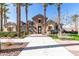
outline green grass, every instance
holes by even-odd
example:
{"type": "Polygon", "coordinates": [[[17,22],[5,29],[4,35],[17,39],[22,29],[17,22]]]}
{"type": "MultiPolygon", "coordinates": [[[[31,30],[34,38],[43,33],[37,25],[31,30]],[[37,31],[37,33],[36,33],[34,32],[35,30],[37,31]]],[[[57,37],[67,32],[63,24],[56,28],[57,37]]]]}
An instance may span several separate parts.
{"type": "Polygon", "coordinates": [[[52,34],[48,35],[48,36],[54,39],[62,39],[73,40],[79,41],[79,35],[75,34],[68,34],[65,38],[65,35],[61,37],[57,37],[59,36],[56,34],[52,34]]]}
{"type": "Polygon", "coordinates": [[[14,32],[0,32],[0,37],[16,37],[18,35],[14,32]]]}
{"type": "MultiPolygon", "coordinates": [[[[18,37],[16,32],[0,32],[0,38],[22,38],[26,37],[23,32],[20,33],[20,37],[18,37]]],[[[27,33],[26,32],[26,34],[27,34],[27,33]]]]}
{"type": "Polygon", "coordinates": [[[54,39],[58,39],[58,35],[56,34],[49,34],[48,36],[54,39]]]}
{"type": "Polygon", "coordinates": [[[72,38],[69,39],[75,40],[79,40],[79,35],[75,34],[71,34],[68,36],[72,38]]]}

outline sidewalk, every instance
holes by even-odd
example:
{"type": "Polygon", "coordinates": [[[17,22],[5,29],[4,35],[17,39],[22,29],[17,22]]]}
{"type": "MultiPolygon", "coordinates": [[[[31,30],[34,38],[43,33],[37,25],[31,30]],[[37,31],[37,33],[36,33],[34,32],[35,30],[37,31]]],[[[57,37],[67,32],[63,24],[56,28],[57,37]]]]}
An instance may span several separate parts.
{"type": "Polygon", "coordinates": [[[24,47],[24,50],[18,55],[21,56],[47,56],[45,55],[54,56],[75,56],[73,54],[68,51],[68,50],[61,46],[57,43],[51,38],[40,34],[41,35],[34,34],[29,37],[27,37],[23,40],[26,40],[30,42],[28,45],[28,47],[27,45],[25,49],[24,47]]]}

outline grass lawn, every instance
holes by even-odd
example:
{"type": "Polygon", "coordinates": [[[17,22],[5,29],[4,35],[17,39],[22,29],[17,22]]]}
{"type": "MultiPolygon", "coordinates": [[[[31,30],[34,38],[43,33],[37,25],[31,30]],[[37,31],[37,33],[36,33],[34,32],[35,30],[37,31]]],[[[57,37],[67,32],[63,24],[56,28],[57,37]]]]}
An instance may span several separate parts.
{"type": "Polygon", "coordinates": [[[72,37],[69,39],[75,40],[79,40],[79,35],[75,34],[71,34],[68,36],[72,37]]]}
{"type": "Polygon", "coordinates": [[[79,35],[75,34],[69,34],[65,36],[65,35],[61,37],[57,37],[59,36],[56,34],[51,34],[47,36],[54,38],[52,39],[64,39],[71,40],[75,40],[79,41],[79,35]]]}
{"type": "Polygon", "coordinates": [[[57,34],[49,34],[48,36],[54,39],[59,39],[57,34]]]}

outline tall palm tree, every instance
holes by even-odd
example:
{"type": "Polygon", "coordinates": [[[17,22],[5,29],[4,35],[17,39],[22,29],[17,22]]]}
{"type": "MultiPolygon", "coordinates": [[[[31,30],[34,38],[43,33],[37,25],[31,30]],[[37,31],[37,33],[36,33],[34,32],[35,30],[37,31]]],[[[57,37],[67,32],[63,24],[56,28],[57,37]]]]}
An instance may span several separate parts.
{"type": "Polygon", "coordinates": [[[20,18],[21,20],[20,16],[21,18],[20,11],[21,11],[20,7],[20,3],[17,3],[17,8],[16,6],[17,12],[16,10],[17,16],[17,34],[19,38],[20,36],[20,18]]]}
{"type": "Polygon", "coordinates": [[[29,31],[28,26],[28,3],[25,4],[26,16],[26,32],[28,32],[29,31]]]}
{"type": "Polygon", "coordinates": [[[3,5],[4,4],[0,3],[0,8],[1,6],[0,11],[0,17],[1,15],[0,19],[1,17],[0,22],[1,22],[0,26],[1,26],[0,30],[2,33],[3,29],[3,5]]]}
{"type": "Polygon", "coordinates": [[[26,32],[29,32],[29,28],[28,17],[28,6],[33,5],[31,4],[25,3],[21,3],[22,8],[24,6],[25,6],[26,18],[26,32]]]}
{"type": "Polygon", "coordinates": [[[4,26],[7,22],[7,18],[8,20],[9,18],[7,15],[7,13],[10,13],[8,12],[9,8],[5,7],[9,5],[5,5],[4,8],[3,12],[4,22],[4,26]]]}
{"type": "Polygon", "coordinates": [[[58,3],[58,10],[57,8],[58,12],[58,27],[59,31],[58,32],[60,37],[62,34],[62,33],[60,21],[60,9],[61,5],[62,4],[58,3]]]}
{"type": "Polygon", "coordinates": [[[1,27],[1,31],[3,31],[3,18],[5,23],[5,21],[6,21],[4,16],[5,14],[7,18],[8,18],[6,14],[7,13],[9,9],[7,8],[8,4],[2,3],[0,5],[0,17],[1,15],[0,19],[1,18],[0,20],[1,24],[0,22],[1,27]]]}
{"type": "MultiPolygon", "coordinates": [[[[3,3],[0,3],[0,30],[2,33],[3,29],[3,22],[4,14],[5,14],[4,10],[6,10],[6,9],[2,8],[5,7],[6,8],[7,4],[3,3]]],[[[0,43],[0,51],[1,49],[1,41],[0,43]]],[[[9,10],[5,11],[7,12],[9,10]]],[[[7,16],[7,15],[6,14],[6,16],[7,16]]],[[[5,19],[4,18],[4,20],[5,20],[5,19]]]]}
{"type": "Polygon", "coordinates": [[[26,3],[25,5],[26,15],[26,32],[28,33],[29,32],[29,28],[28,17],[28,6],[33,5],[31,4],[26,3]]]}
{"type": "Polygon", "coordinates": [[[46,9],[48,5],[54,5],[56,3],[47,3],[49,4],[45,3],[43,4],[44,10],[44,33],[46,33],[46,9]]]}
{"type": "Polygon", "coordinates": [[[74,30],[77,31],[78,30],[77,27],[77,22],[79,15],[75,15],[77,14],[74,15],[71,17],[74,24],[74,28],[75,26],[74,30]]]}
{"type": "Polygon", "coordinates": [[[44,8],[44,35],[46,32],[46,8],[47,6],[45,2],[43,6],[44,8]]]}

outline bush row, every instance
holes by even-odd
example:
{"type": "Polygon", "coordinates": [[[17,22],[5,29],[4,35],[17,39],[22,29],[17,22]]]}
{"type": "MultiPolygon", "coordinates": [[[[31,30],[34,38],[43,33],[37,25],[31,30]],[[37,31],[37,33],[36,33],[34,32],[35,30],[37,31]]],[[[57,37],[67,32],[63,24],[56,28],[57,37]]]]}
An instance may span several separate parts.
{"type": "Polygon", "coordinates": [[[0,37],[11,37],[12,38],[17,36],[16,32],[0,32],[0,37]]]}

